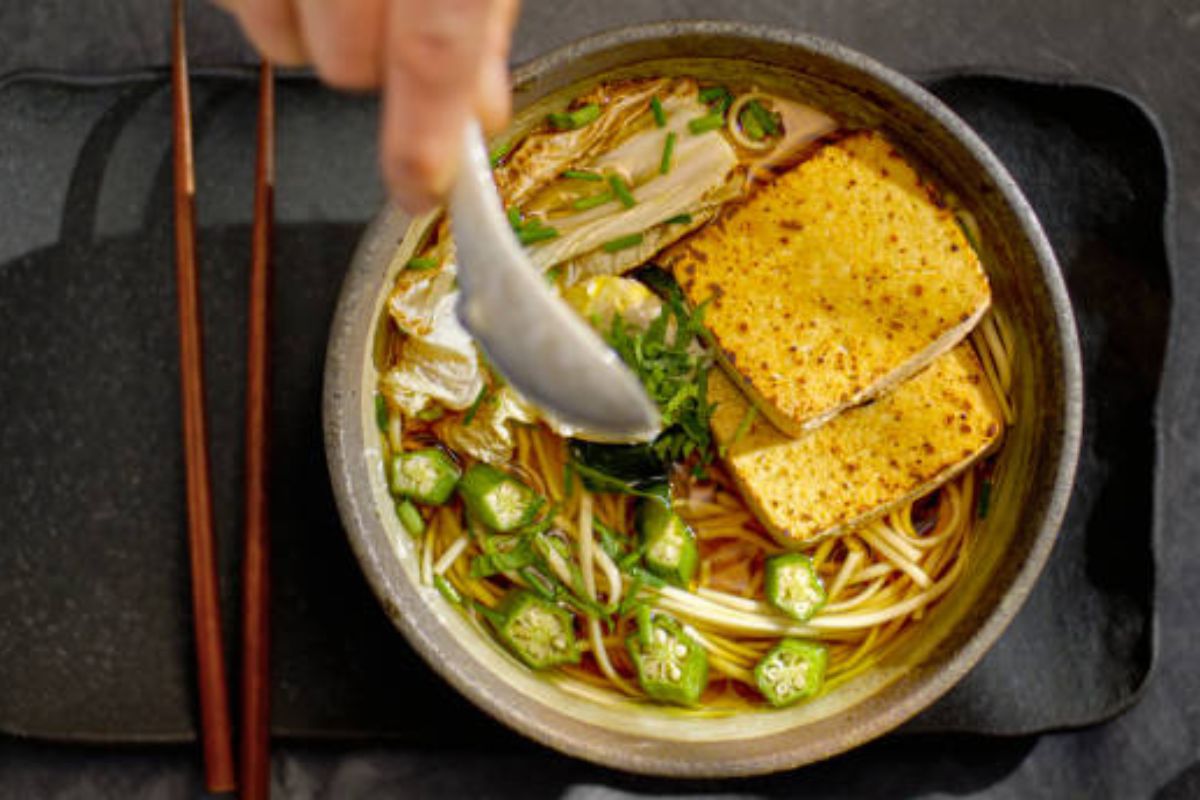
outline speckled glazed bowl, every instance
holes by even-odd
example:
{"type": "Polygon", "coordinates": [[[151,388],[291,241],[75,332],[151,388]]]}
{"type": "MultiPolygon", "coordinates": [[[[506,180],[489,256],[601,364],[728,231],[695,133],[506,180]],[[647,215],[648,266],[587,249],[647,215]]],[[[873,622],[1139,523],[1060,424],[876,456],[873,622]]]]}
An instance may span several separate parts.
{"type": "Polygon", "coordinates": [[[781,770],[831,756],[886,733],[928,706],[964,676],[999,636],[1022,605],[1051,551],[1071,490],[1081,428],[1081,370],[1073,317],[1061,274],[1037,220],[1009,174],[976,135],[938,100],[904,77],[842,46],[787,30],[729,23],[688,22],[646,25],[607,33],[564,47],[517,70],[515,80],[516,131],[540,119],[549,103],[616,76],[684,73],[721,80],[752,76],[757,84],[825,108],[848,124],[879,128],[894,139],[977,217],[996,304],[1011,321],[1016,340],[1014,396],[1018,419],[1004,446],[991,512],[973,546],[969,569],[903,649],[863,675],[810,702],[787,709],[713,718],[682,717],[669,709],[645,706],[606,706],[569,694],[521,666],[475,629],[433,589],[420,587],[415,548],[399,526],[383,478],[372,404],[377,373],[372,354],[385,296],[406,256],[396,248],[415,221],[395,210],[385,210],[367,231],[345,281],[328,345],[323,421],[329,467],[342,519],[366,577],[397,627],[440,674],[475,703],[517,731],[562,751],[608,766],[643,773],[691,777],[746,775],[781,770]]]}

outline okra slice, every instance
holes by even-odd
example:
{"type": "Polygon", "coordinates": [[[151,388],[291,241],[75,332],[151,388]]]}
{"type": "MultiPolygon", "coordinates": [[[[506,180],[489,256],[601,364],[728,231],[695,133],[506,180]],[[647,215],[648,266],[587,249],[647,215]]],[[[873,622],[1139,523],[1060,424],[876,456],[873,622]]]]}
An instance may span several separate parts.
{"type": "Polygon", "coordinates": [[[468,509],[480,522],[497,532],[508,532],[531,522],[542,504],[541,498],[525,484],[508,474],[487,464],[476,463],[467,470],[459,483],[458,491],[468,509]]]}
{"type": "Polygon", "coordinates": [[[441,505],[449,499],[461,475],[459,468],[445,452],[435,448],[398,453],[392,460],[390,472],[391,491],[396,495],[412,499],[425,505],[441,505]]]}
{"type": "Polygon", "coordinates": [[[506,595],[499,608],[499,621],[495,623],[498,636],[520,660],[533,669],[542,669],[567,663],[576,663],[580,656],[574,632],[574,618],[569,612],[525,589],[513,589],[506,595]]]}
{"type": "Polygon", "coordinates": [[[626,639],[626,647],[635,666],[639,684],[649,697],[659,701],[687,706],[695,705],[706,687],[708,674],[707,654],[698,642],[686,633],[676,619],[660,614],[643,616],[639,621],[639,628],[626,639]]]}
{"type": "Polygon", "coordinates": [[[695,534],[678,515],[671,511],[665,503],[656,499],[645,498],[640,502],[637,517],[637,524],[644,553],[644,562],[649,571],[678,586],[686,587],[692,579],[698,564],[699,556],[695,534]]]}
{"type": "Polygon", "coordinates": [[[826,648],[822,644],[794,639],[783,639],[760,660],[753,671],[757,685],[764,698],[773,706],[782,707],[813,696],[819,692],[823,683],[828,657],[826,648]]]}
{"type": "Polygon", "coordinates": [[[765,570],[765,591],[768,601],[781,611],[802,622],[808,620],[825,604],[827,597],[823,584],[810,558],[802,553],[788,553],[767,559],[765,570]]]}

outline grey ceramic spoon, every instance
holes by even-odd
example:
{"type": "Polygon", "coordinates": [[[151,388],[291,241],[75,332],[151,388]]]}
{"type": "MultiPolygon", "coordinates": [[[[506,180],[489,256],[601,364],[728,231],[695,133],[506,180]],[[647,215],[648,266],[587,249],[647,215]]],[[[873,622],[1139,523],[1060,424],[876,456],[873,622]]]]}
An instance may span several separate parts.
{"type": "Polygon", "coordinates": [[[469,122],[462,141],[460,170],[450,198],[450,215],[457,253],[460,294],[457,310],[460,321],[471,332],[489,359],[516,390],[558,422],[577,431],[579,437],[603,441],[639,441],[651,439],[661,430],[659,412],[636,377],[590,326],[551,290],[542,276],[527,259],[500,204],[481,130],[475,121],[469,122]]]}

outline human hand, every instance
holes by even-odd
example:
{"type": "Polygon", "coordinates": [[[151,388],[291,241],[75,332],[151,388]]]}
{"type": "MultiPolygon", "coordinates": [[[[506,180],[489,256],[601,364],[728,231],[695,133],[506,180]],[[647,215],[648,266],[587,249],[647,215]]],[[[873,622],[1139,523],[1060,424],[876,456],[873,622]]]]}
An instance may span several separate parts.
{"type": "Polygon", "coordinates": [[[510,112],[510,92],[507,65],[509,42],[519,0],[214,0],[236,16],[250,38],[267,60],[289,67],[311,62],[322,80],[341,89],[383,89],[380,151],[382,171],[393,197],[411,213],[426,210],[440,200],[453,180],[462,130],[469,115],[477,115],[486,130],[496,131],[506,123],[510,112]]]}

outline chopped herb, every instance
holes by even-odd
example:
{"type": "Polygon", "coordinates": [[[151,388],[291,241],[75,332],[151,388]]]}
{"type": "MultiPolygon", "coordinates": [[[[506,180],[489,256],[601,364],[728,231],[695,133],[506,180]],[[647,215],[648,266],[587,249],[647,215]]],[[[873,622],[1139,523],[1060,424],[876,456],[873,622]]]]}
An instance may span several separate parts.
{"type": "Polygon", "coordinates": [[[444,414],[445,410],[442,406],[436,405],[432,405],[418,412],[416,416],[419,420],[427,422],[432,422],[441,418],[444,414]]]}
{"type": "Polygon", "coordinates": [[[665,127],[667,122],[665,111],[658,97],[655,96],[650,99],[650,105],[656,125],[660,128],[665,127]]]}
{"type": "Polygon", "coordinates": [[[569,169],[563,173],[563,177],[570,179],[574,179],[595,182],[600,182],[604,180],[604,176],[598,173],[590,171],[569,169]]]}
{"type": "Polygon", "coordinates": [[[523,245],[528,245],[547,240],[553,239],[559,236],[559,231],[551,226],[535,225],[528,225],[521,230],[517,232],[518,241],[523,245]]]}
{"type": "Polygon", "coordinates": [[[544,277],[547,283],[552,287],[557,284],[563,273],[563,267],[560,265],[551,269],[544,273],[544,277]]]}
{"type": "Polygon", "coordinates": [[[387,431],[389,419],[389,414],[386,401],[382,394],[375,394],[375,412],[377,427],[382,433],[387,431]]]}
{"type": "Polygon", "coordinates": [[[432,269],[438,266],[438,259],[431,257],[413,257],[406,264],[406,269],[417,271],[432,269]]]}
{"type": "Polygon", "coordinates": [[[565,500],[569,500],[574,494],[574,486],[575,472],[571,461],[564,462],[563,477],[563,492],[565,500]]]}
{"type": "Polygon", "coordinates": [[[692,214],[683,213],[664,220],[664,224],[690,224],[693,220],[692,214]]]}
{"type": "Polygon", "coordinates": [[[693,135],[698,135],[721,128],[724,124],[724,119],[722,114],[714,112],[704,116],[692,119],[688,123],[689,130],[693,135]]]}
{"type": "Polygon", "coordinates": [[[461,595],[454,586],[441,575],[435,575],[433,581],[434,585],[442,596],[450,603],[456,605],[462,605],[463,599],[461,595]]]}
{"type": "Polygon", "coordinates": [[[424,534],[425,530],[425,522],[416,506],[409,499],[405,499],[396,504],[396,510],[399,518],[402,525],[409,534],[414,537],[418,537],[424,534]]]}
{"type": "Polygon", "coordinates": [[[518,231],[519,232],[522,227],[522,215],[519,209],[516,206],[507,208],[506,213],[509,222],[514,231],[518,231]]]}
{"type": "Polygon", "coordinates": [[[608,181],[615,195],[626,208],[630,208],[636,205],[636,201],[632,194],[628,185],[620,175],[614,174],[609,176],[608,181]]]}
{"type": "Polygon", "coordinates": [[[757,124],[767,136],[776,136],[781,132],[779,115],[769,110],[756,100],[752,100],[747,104],[746,109],[750,113],[757,124]]]}
{"type": "Polygon", "coordinates": [[[488,388],[486,383],[480,390],[476,397],[468,409],[463,419],[463,426],[465,427],[470,425],[477,414],[481,406],[488,396],[488,388]]]}
{"type": "Polygon", "coordinates": [[[985,479],[981,484],[977,510],[977,515],[981,520],[987,518],[989,511],[992,482],[990,479],[985,479]]]}
{"type": "Polygon", "coordinates": [[[766,137],[766,133],[763,127],[757,118],[748,107],[743,108],[739,116],[738,122],[742,129],[751,140],[756,141],[761,141],[766,137]]]}
{"type": "Polygon", "coordinates": [[[696,454],[698,471],[711,461],[713,452],[709,422],[713,407],[707,399],[707,377],[711,364],[708,355],[694,352],[693,341],[706,335],[703,325],[705,303],[691,311],[686,308],[681,291],[672,278],[664,271],[643,269],[638,275],[665,300],[660,314],[644,331],[628,328],[619,314],[615,316],[605,338],[638,377],[661,411],[664,430],[652,444],[657,454],[664,462],[678,462],[696,454]],[[668,341],[667,333],[673,320],[675,335],[668,341]]]}
{"type": "Polygon", "coordinates": [[[548,115],[548,120],[551,126],[558,130],[574,130],[584,127],[600,117],[600,107],[595,103],[585,105],[572,111],[552,113],[548,115]]]}
{"type": "Polygon", "coordinates": [[[642,243],[644,239],[643,234],[639,233],[633,233],[608,241],[603,246],[604,252],[613,253],[625,249],[636,246],[642,243]]]}
{"type": "Polygon", "coordinates": [[[610,475],[600,470],[578,461],[572,461],[572,471],[578,474],[585,486],[593,491],[626,494],[639,497],[659,497],[659,495],[640,489],[628,482],[610,475]]]}
{"type": "Polygon", "coordinates": [[[577,210],[583,211],[591,209],[612,201],[615,195],[610,191],[605,191],[598,194],[583,197],[577,199],[572,203],[572,207],[577,210]]]}
{"type": "Polygon", "coordinates": [[[729,444],[732,446],[738,443],[748,432],[758,412],[758,407],[752,404],[747,408],[729,444]]]}
{"type": "Polygon", "coordinates": [[[699,91],[699,98],[701,102],[707,105],[711,105],[718,101],[724,101],[731,96],[729,90],[723,86],[718,85],[704,88],[699,91]]]}
{"type": "Polygon", "coordinates": [[[499,165],[511,150],[515,142],[513,141],[507,141],[496,145],[489,153],[489,160],[490,164],[493,168],[499,165]]]}
{"type": "Polygon", "coordinates": [[[651,444],[616,444],[571,440],[569,450],[572,462],[584,464],[637,489],[647,489],[666,484],[669,479],[668,468],[651,444]]]}
{"type": "Polygon", "coordinates": [[[672,161],[672,157],[677,136],[676,132],[672,131],[666,135],[660,164],[660,174],[666,175],[670,172],[672,161]]]}

